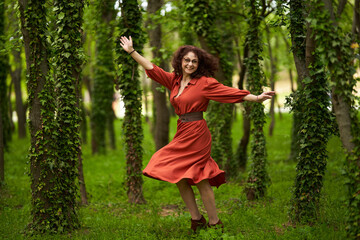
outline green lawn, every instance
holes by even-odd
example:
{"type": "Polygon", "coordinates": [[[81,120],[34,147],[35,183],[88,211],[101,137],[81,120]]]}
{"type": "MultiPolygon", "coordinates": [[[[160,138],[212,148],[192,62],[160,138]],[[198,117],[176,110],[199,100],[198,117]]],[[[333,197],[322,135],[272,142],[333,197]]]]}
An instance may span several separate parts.
{"type": "MultiPolygon", "coordinates": [[[[6,183],[0,192],[0,239],[160,239],[236,239],[346,239],[345,229],[346,207],[344,203],[346,191],[342,174],[342,168],[344,159],[339,138],[333,137],[328,144],[329,158],[326,172],[318,222],[312,226],[293,226],[289,224],[288,214],[291,194],[295,176],[295,163],[287,161],[290,147],[291,115],[282,113],[282,119],[278,114],[273,137],[267,137],[268,169],[272,183],[265,198],[258,201],[250,202],[246,200],[241,182],[246,180],[246,174],[241,174],[237,181],[231,181],[217,189],[214,189],[220,218],[225,225],[224,233],[213,230],[202,231],[196,235],[187,235],[190,224],[190,216],[187,212],[175,185],[144,177],[143,189],[147,204],[141,205],[131,205],[127,203],[125,184],[125,172],[124,145],[120,121],[116,121],[117,141],[118,149],[113,151],[109,150],[106,156],[91,156],[90,144],[83,146],[84,170],[85,180],[90,202],[89,206],[79,207],[79,216],[82,226],[79,230],[63,235],[46,235],[31,237],[24,236],[24,229],[30,221],[30,186],[28,174],[27,153],[29,145],[29,140],[19,140],[15,137],[10,146],[10,150],[5,156],[5,173],[6,183]]],[[[144,167],[154,152],[154,144],[147,124],[144,124],[145,137],[144,142],[144,167]]],[[[241,116],[238,116],[233,125],[234,152],[241,135],[241,116]]],[[[175,134],[177,119],[173,118],[171,122],[171,135],[175,134]]],[[[200,209],[205,213],[203,206],[199,200],[200,209]]],[[[197,201],[201,198],[196,190],[197,201]]]]}

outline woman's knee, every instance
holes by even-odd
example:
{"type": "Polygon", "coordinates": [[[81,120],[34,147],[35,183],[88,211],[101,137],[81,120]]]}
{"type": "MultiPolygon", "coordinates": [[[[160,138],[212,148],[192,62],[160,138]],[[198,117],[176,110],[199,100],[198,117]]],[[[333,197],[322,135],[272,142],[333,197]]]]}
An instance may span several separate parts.
{"type": "Polygon", "coordinates": [[[180,181],[176,183],[177,187],[180,189],[186,188],[190,187],[190,186],[187,181],[187,179],[181,179],[180,181]]]}

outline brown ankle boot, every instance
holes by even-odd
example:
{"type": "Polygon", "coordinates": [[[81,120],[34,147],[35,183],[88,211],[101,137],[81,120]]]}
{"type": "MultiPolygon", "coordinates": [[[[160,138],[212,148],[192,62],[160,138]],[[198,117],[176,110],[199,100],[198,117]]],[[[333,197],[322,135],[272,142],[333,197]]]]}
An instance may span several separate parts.
{"type": "Polygon", "coordinates": [[[208,225],[206,225],[206,220],[202,214],[201,217],[199,220],[195,220],[191,219],[191,231],[192,229],[194,233],[195,231],[196,233],[197,229],[204,228],[208,225]]]}
{"type": "Polygon", "coordinates": [[[224,225],[219,218],[219,221],[215,224],[209,224],[209,222],[207,226],[210,228],[219,229],[221,228],[223,230],[224,229],[224,225]]]}

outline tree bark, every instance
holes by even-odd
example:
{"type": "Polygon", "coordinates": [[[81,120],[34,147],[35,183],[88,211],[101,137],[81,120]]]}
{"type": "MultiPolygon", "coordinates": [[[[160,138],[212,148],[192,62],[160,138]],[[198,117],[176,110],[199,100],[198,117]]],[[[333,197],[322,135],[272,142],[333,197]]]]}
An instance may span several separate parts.
{"type": "MultiPolygon", "coordinates": [[[[96,31],[96,64],[94,74],[94,82],[92,94],[92,108],[91,119],[94,132],[92,135],[93,154],[98,152],[102,154],[106,153],[106,138],[107,134],[113,127],[109,126],[113,124],[112,111],[112,105],[114,90],[113,86],[115,77],[114,74],[115,70],[113,62],[113,57],[111,49],[113,48],[113,42],[108,40],[113,37],[113,20],[115,20],[116,14],[114,7],[115,0],[108,1],[96,0],[96,6],[99,12],[96,15],[96,21],[99,26],[96,31]]],[[[111,138],[114,133],[110,133],[110,140],[113,141],[113,147],[115,144],[115,138],[111,138]]]]}
{"type": "MultiPolygon", "coordinates": [[[[266,24],[266,28],[267,38],[268,48],[270,60],[270,65],[271,73],[269,81],[270,79],[270,86],[272,91],[276,90],[275,89],[275,77],[277,72],[277,68],[276,66],[277,62],[277,58],[276,55],[273,54],[273,50],[271,44],[270,31],[267,25],[266,24]]],[[[269,113],[271,120],[269,127],[269,136],[271,136],[273,135],[273,131],[275,124],[275,104],[276,96],[271,99],[271,102],[270,109],[269,113]]],[[[276,36],[276,44],[275,48],[278,48],[278,40],[276,36]]]]}
{"type": "Polygon", "coordinates": [[[0,188],[5,179],[4,174],[4,141],[3,123],[2,118],[2,113],[0,110],[0,188]]]}
{"type": "Polygon", "coordinates": [[[360,40],[360,0],[355,0],[354,9],[353,18],[352,33],[357,40],[360,40]]]}
{"type": "Polygon", "coordinates": [[[41,14],[45,12],[42,3],[36,3],[26,0],[19,0],[19,5],[21,25],[21,29],[23,36],[28,77],[27,86],[29,94],[29,117],[30,141],[30,170],[32,198],[32,227],[35,229],[41,229],[43,225],[49,225],[45,221],[52,222],[51,216],[51,212],[55,204],[51,196],[47,193],[53,189],[55,183],[51,180],[56,179],[56,175],[55,171],[50,171],[44,162],[49,162],[54,161],[53,152],[54,154],[54,145],[52,137],[51,129],[48,130],[41,128],[46,120],[48,124],[54,121],[51,114],[53,103],[49,101],[46,110],[40,100],[49,100],[50,98],[44,96],[40,99],[40,93],[43,91],[47,92],[46,86],[49,69],[48,60],[47,48],[44,31],[45,27],[45,14],[36,17],[32,11],[40,10],[41,14]],[[30,14],[25,12],[30,11],[30,14]]]}
{"type": "Polygon", "coordinates": [[[82,155],[81,151],[79,151],[78,156],[78,171],[79,175],[78,177],[80,189],[81,204],[83,205],[87,205],[88,204],[88,200],[87,195],[85,181],[83,172],[82,155]]]}
{"type": "Polygon", "coordinates": [[[22,99],[21,82],[21,73],[22,69],[21,58],[21,52],[13,49],[12,53],[14,58],[14,60],[16,67],[14,71],[11,71],[11,77],[14,84],[16,99],[16,109],[18,120],[18,134],[19,138],[25,138],[26,136],[26,109],[22,99]]]}
{"type": "MultiPolygon", "coordinates": [[[[160,84],[154,81],[151,82],[151,87],[153,95],[154,107],[153,106],[154,126],[153,130],[156,149],[156,151],[168,144],[169,140],[169,129],[170,115],[169,110],[167,106],[166,90],[162,88],[160,84]]],[[[162,34],[161,25],[155,22],[150,18],[153,16],[159,11],[163,4],[163,0],[148,0],[148,5],[147,10],[150,16],[146,24],[152,28],[148,30],[150,41],[150,45],[152,49],[153,58],[158,60],[160,67],[164,69],[166,64],[164,59],[162,57],[160,50],[162,46],[162,39],[161,41],[162,34]]]]}
{"type": "Polygon", "coordinates": [[[243,131],[243,135],[238,145],[237,150],[235,156],[237,163],[238,161],[240,171],[245,172],[246,169],[248,156],[247,155],[247,147],[249,142],[251,131],[251,122],[249,116],[251,110],[251,106],[248,104],[244,104],[243,119],[243,126],[242,124],[243,131]]]}
{"type": "MultiPolygon", "coordinates": [[[[237,150],[235,156],[239,164],[239,169],[244,172],[246,170],[247,160],[247,145],[248,147],[251,131],[251,124],[250,120],[249,115],[251,111],[251,107],[249,104],[245,103],[243,104],[244,108],[244,111],[242,112],[243,116],[243,123],[242,127],[243,131],[243,135],[240,141],[239,142],[237,150]]],[[[247,68],[243,61],[241,61],[239,77],[238,88],[242,90],[244,89],[244,84],[246,73],[247,68]]],[[[244,46],[243,59],[245,60],[249,55],[249,47],[247,43],[245,42],[244,46]]]]}
{"type": "Polygon", "coordinates": [[[108,122],[108,128],[109,138],[110,148],[114,150],[116,149],[116,141],[115,134],[114,121],[116,118],[115,114],[112,108],[111,109],[110,113],[109,111],[108,122]]]}
{"type": "Polygon", "coordinates": [[[19,138],[26,138],[26,108],[22,100],[21,81],[22,64],[21,51],[22,46],[19,43],[21,35],[19,32],[18,19],[16,15],[15,6],[15,2],[8,7],[14,8],[10,12],[8,16],[9,22],[7,31],[15,32],[17,34],[13,37],[15,38],[16,46],[13,47],[12,52],[15,69],[13,72],[10,67],[10,74],[14,85],[16,100],[16,110],[18,121],[18,134],[19,138]]]}

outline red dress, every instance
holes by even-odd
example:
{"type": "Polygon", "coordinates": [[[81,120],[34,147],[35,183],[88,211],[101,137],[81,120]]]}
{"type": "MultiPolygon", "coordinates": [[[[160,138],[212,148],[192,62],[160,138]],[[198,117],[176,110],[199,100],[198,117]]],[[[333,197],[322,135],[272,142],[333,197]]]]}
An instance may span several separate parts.
{"type": "MultiPolygon", "coordinates": [[[[172,141],[154,154],[146,167],[143,171],[143,175],[156,179],[176,183],[184,178],[188,179],[189,184],[194,185],[205,179],[209,180],[210,185],[218,187],[225,182],[225,172],[219,169],[218,164],[210,157],[211,147],[211,136],[205,120],[201,120],[188,122],[177,121],[177,131],[172,141]]],[[[152,79],[169,89],[171,91],[170,98],[170,103],[174,106],[176,114],[180,115],[191,112],[205,112],[210,100],[226,103],[235,103],[243,101],[243,97],[251,93],[248,91],[225,86],[213,78],[207,77],[202,77],[198,79],[192,79],[179,96],[175,98],[178,93],[182,76],[176,76],[175,73],[169,73],[153,64],[154,68],[150,70],[146,70],[146,74],[152,79]]]]}

